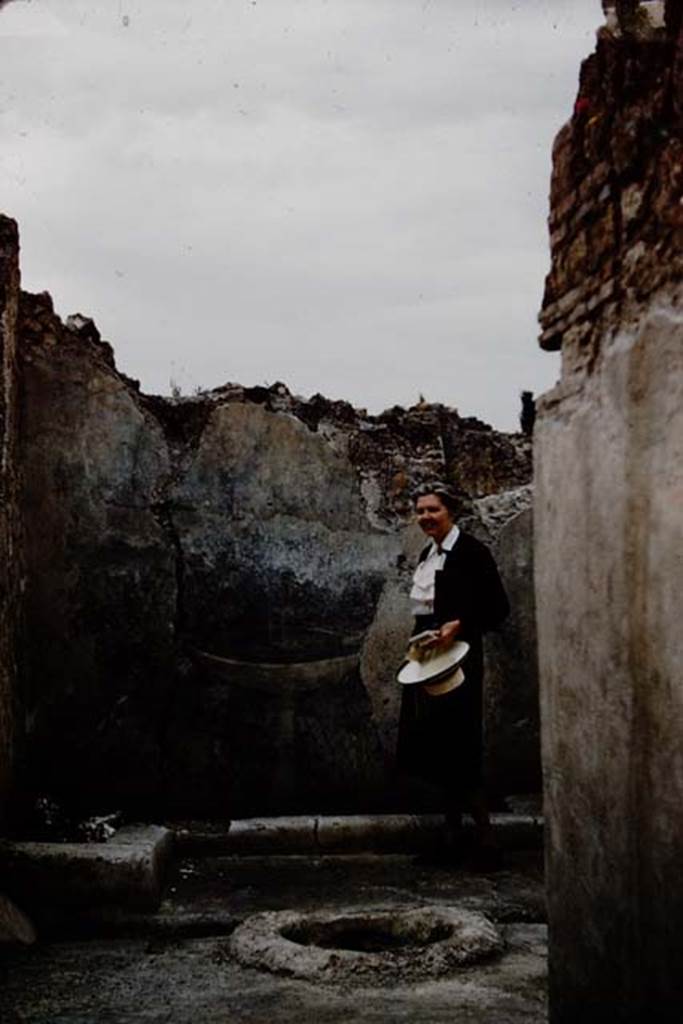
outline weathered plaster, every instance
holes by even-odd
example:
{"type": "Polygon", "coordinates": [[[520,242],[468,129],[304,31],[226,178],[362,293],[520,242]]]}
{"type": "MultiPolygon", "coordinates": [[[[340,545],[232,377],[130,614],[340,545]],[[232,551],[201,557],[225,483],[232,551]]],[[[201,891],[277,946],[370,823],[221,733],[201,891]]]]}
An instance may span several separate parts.
{"type": "Polygon", "coordinates": [[[655,313],[645,319],[637,332],[619,336],[581,391],[551,395],[538,427],[536,533],[539,649],[541,659],[550,909],[552,928],[551,970],[559,1021],[600,991],[622,1007],[618,1019],[632,1020],[626,1005],[638,1006],[658,992],[683,998],[679,985],[682,944],[677,930],[683,909],[679,864],[683,841],[683,756],[680,739],[683,734],[683,633],[680,629],[680,588],[683,575],[683,327],[680,318],[655,313]]]}
{"type": "MultiPolygon", "coordinates": [[[[486,648],[485,736],[486,772],[493,789],[503,793],[528,793],[540,791],[542,786],[540,756],[540,719],[538,703],[538,676],[534,589],[528,584],[533,578],[533,509],[522,506],[522,510],[505,520],[493,540],[492,549],[502,572],[511,607],[511,613],[501,629],[488,637],[486,648]]],[[[501,505],[507,496],[501,495],[501,505]]]]}

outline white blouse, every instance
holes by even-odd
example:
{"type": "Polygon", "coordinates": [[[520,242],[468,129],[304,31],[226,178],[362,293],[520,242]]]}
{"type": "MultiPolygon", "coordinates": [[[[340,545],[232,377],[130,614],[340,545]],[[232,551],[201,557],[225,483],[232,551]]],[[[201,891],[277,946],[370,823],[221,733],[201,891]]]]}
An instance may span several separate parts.
{"type": "Polygon", "coordinates": [[[459,537],[460,531],[458,527],[454,525],[439,546],[432,540],[430,549],[426,557],[418,564],[413,575],[413,581],[410,593],[411,606],[413,616],[433,614],[434,604],[435,575],[437,571],[443,568],[447,552],[451,550],[459,537]]]}

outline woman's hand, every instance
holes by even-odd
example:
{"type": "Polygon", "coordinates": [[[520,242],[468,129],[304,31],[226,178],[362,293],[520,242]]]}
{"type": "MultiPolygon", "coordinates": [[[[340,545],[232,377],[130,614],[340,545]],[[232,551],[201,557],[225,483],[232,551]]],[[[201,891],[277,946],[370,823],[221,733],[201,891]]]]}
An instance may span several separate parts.
{"type": "Polygon", "coordinates": [[[461,620],[453,620],[443,624],[440,628],[437,642],[438,646],[446,649],[452,644],[460,633],[461,629],[461,620]]]}
{"type": "Polygon", "coordinates": [[[444,624],[437,630],[432,631],[431,636],[425,637],[420,644],[421,648],[426,651],[435,650],[445,650],[450,647],[460,632],[461,628],[461,624],[460,620],[453,620],[444,624]]]}

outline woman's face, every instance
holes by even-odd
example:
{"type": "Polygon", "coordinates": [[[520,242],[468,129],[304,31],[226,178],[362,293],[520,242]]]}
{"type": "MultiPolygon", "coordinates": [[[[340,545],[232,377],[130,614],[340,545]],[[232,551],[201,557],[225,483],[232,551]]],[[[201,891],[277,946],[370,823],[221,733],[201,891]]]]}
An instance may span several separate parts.
{"type": "Polygon", "coordinates": [[[417,521],[423,532],[431,538],[438,544],[446,537],[453,525],[453,515],[436,494],[430,494],[418,498],[416,504],[416,515],[417,521]]]}

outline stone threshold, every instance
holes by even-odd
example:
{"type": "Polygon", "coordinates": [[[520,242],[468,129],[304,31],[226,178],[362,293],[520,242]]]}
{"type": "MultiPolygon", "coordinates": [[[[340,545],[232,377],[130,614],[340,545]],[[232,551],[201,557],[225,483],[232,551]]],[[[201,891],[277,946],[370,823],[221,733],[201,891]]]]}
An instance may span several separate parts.
{"type": "MultiPolygon", "coordinates": [[[[224,826],[197,821],[174,826],[178,853],[184,856],[219,855],[240,857],[301,855],[312,856],[389,853],[419,853],[434,847],[442,835],[444,824],[443,815],[378,814],[374,815],[307,816],[287,816],[241,819],[224,826]]],[[[543,816],[526,813],[498,813],[492,815],[492,825],[497,844],[503,850],[541,848],[543,841],[543,816]]],[[[465,834],[473,830],[473,825],[465,823],[465,834]]]]}

